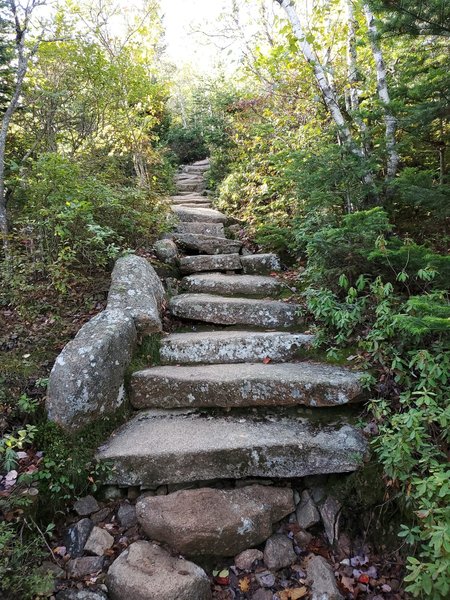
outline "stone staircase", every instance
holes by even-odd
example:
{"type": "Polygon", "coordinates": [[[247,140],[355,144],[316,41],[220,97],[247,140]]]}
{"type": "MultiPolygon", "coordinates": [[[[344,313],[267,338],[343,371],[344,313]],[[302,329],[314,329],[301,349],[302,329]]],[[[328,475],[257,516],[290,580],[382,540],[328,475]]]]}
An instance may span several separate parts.
{"type": "Polygon", "coordinates": [[[297,305],[280,299],[284,286],[275,274],[281,270],[278,256],[271,254],[249,254],[238,240],[225,237],[230,218],[211,207],[211,201],[205,196],[203,179],[209,163],[205,160],[184,167],[177,177],[177,195],[172,197],[172,211],[179,219],[171,238],[183,255],[179,260],[181,293],[170,299],[169,312],[190,331],[172,333],[161,341],[161,365],[133,373],[131,380],[131,403],[137,411],[134,417],[113,435],[99,451],[98,458],[114,463],[110,482],[122,487],[133,486],[148,490],[167,483],[170,491],[186,484],[210,485],[217,480],[241,480],[246,478],[289,479],[318,474],[349,472],[358,468],[366,452],[366,443],[362,434],[350,424],[344,405],[362,400],[361,373],[345,368],[299,359],[299,353],[306,356],[314,336],[302,332],[297,305]],[[338,414],[332,407],[340,407],[338,414]]]}

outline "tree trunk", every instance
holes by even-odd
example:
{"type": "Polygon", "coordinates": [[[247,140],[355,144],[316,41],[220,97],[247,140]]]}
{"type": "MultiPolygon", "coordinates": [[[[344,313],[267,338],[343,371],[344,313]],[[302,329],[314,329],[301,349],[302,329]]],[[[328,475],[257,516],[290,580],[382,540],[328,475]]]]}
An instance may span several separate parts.
{"type": "Polygon", "coordinates": [[[391,111],[389,91],[388,92],[386,69],[381,48],[378,42],[378,34],[375,21],[375,18],[368,5],[364,2],[363,9],[367,24],[370,43],[376,67],[378,96],[383,106],[385,125],[385,134],[387,158],[386,165],[386,179],[390,180],[395,177],[398,169],[399,157],[397,150],[396,140],[397,120],[391,111]]]}
{"type": "MultiPolygon", "coordinates": [[[[294,33],[299,43],[302,54],[313,70],[318,85],[320,89],[326,106],[329,111],[334,122],[337,126],[339,131],[339,135],[343,143],[349,148],[353,155],[361,159],[365,159],[364,151],[355,143],[349,126],[340,108],[335,95],[328,81],[326,74],[311,45],[307,40],[300,20],[296,12],[294,5],[293,0],[275,0],[284,10],[292,27],[294,33]]],[[[373,174],[368,170],[363,177],[364,183],[371,185],[373,184],[373,174]]]]}

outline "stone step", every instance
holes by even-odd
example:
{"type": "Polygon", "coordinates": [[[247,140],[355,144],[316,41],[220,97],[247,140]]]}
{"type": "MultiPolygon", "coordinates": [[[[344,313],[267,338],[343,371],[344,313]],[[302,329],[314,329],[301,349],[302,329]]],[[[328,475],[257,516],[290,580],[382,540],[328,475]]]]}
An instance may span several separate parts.
{"type": "Polygon", "coordinates": [[[179,192],[199,192],[203,191],[205,186],[204,186],[203,182],[184,180],[186,181],[180,181],[176,182],[176,187],[179,192]]]}
{"type": "Polygon", "coordinates": [[[228,219],[226,215],[214,209],[202,208],[196,208],[192,207],[188,208],[182,207],[172,206],[172,210],[179,219],[184,222],[203,222],[226,223],[228,219]]]}
{"type": "Polygon", "coordinates": [[[302,405],[314,407],[336,406],[361,401],[363,397],[361,383],[362,373],[326,364],[305,362],[273,364],[264,364],[261,356],[261,362],[255,363],[155,367],[135,372],[131,379],[131,403],[136,408],[161,408],[165,409],[195,407],[222,407],[291,406],[302,405]]]}
{"type": "Polygon", "coordinates": [[[174,233],[172,236],[173,241],[181,248],[185,251],[195,252],[195,253],[211,255],[224,254],[232,254],[239,253],[242,246],[242,242],[228,239],[222,237],[198,234],[186,233],[174,233]]]}
{"type": "Polygon", "coordinates": [[[226,331],[209,331],[205,332],[185,333],[174,333],[161,340],[160,356],[162,364],[187,364],[210,363],[208,364],[255,362],[268,358],[273,362],[277,362],[293,360],[298,355],[300,348],[308,348],[314,340],[314,336],[305,334],[293,334],[285,332],[226,331]]]}
{"type": "Polygon", "coordinates": [[[190,233],[206,235],[213,235],[219,237],[225,237],[224,229],[224,225],[221,223],[212,223],[194,222],[190,223],[186,222],[181,222],[176,225],[175,230],[176,233],[190,233]]]}
{"type": "Polygon", "coordinates": [[[184,167],[183,168],[181,172],[181,173],[186,174],[200,174],[203,176],[205,172],[209,169],[209,165],[206,165],[202,166],[200,165],[196,166],[192,165],[188,165],[184,167]]]}
{"type": "Polygon", "coordinates": [[[237,296],[239,295],[253,297],[277,296],[283,288],[283,283],[272,277],[252,275],[227,275],[219,273],[207,273],[205,274],[194,274],[184,278],[181,283],[183,291],[190,293],[196,293],[219,294],[225,296],[237,296]]]}
{"type": "Polygon", "coordinates": [[[187,201],[176,205],[177,207],[182,208],[205,208],[210,209],[212,205],[211,206],[211,202],[207,201],[201,203],[199,202],[193,203],[189,201],[187,201]]]}
{"type": "Polygon", "coordinates": [[[182,274],[187,274],[211,271],[233,271],[240,270],[242,267],[239,254],[225,254],[221,255],[205,255],[189,256],[180,258],[180,270],[182,274]]]}
{"type": "Polygon", "coordinates": [[[360,466],[367,451],[367,445],[361,432],[347,424],[314,425],[298,417],[294,418],[267,419],[254,417],[217,417],[210,419],[192,411],[149,411],[140,413],[111,436],[105,445],[100,448],[97,454],[99,460],[111,464],[114,468],[108,470],[108,482],[115,485],[153,487],[159,485],[223,479],[238,479],[250,477],[279,478],[295,478],[311,475],[354,471],[360,466]]]}
{"type": "Polygon", "coordinates": [[[259,274],[264,275],[281,271],[280,260],[276,254],[266,253],[268,254],[255,254],[242,256],[241,260],[243,268],[243,272],[246,274],[259,274]]]}
{"type": "Polygon", "coordinates": [[[182,294],[172,298],[170,302],[170,311],[174,316],[186,319],[224,325],[245,325],[272,329],[285,328],[292,328],[300,322],[297,312],[300,306],[293,304],[289,304],[281,301],[223,297],[206,294],[182,294]]]}
{"type": "Polygon", "coordinates": [[[178,196],[174,196],[170,197],[171,203],[173,205],[181,204],[187,202],[194,203],[192,204],[200,203],[211,202],[206,196],[196,195],[188,195],[184,196],[184,195],[180,196],[176,195],[178,196]]]}

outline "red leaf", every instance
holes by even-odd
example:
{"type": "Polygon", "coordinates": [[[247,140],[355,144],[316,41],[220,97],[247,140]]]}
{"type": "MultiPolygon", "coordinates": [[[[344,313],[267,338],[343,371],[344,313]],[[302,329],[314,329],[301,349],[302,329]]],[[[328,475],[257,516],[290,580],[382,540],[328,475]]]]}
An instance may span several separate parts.
{"type": "Polygon", "coordinates": [[[271,359],[269,357],[265,357],[262,362],[265,364],[269,364],[271,361],[271,359]]]}

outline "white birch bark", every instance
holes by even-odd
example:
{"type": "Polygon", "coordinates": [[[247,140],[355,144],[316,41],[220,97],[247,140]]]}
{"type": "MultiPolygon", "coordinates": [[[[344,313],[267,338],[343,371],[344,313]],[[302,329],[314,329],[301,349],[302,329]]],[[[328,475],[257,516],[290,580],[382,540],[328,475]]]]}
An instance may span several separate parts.
{"type": "Polygon", "coordinates": [[[387,83],[387,74],[382,51],[378,41],[378,35],[375,18],[368,5],[369,4],[363,3],[363,10],[367,23],[369,39],[376,68],[377,84],[378,96],[383,106],[385,125],[385,134],[387,158],[386,165],[386,179],[393,179],[396,175],[398,169],[399,157],[396,141],[397,119],[393,114],[390,105],[390,98],[387,83]]]}
{"type": "Polygon", "coordinates": [[[301,51],[307,62],[311,65],[318,85],[322,93],[326,105],[334,121],[338,128],[343,141],[348,144],[352,151],[359,156],[363,156],[362,151],[354,144],[350,129],[338,104],[325,72],[316,55],[311,45],[307,40],[300,20],[295,9],[292,0],[276,0],[284,10],[289,20],[300,46],[301,51]]]}

